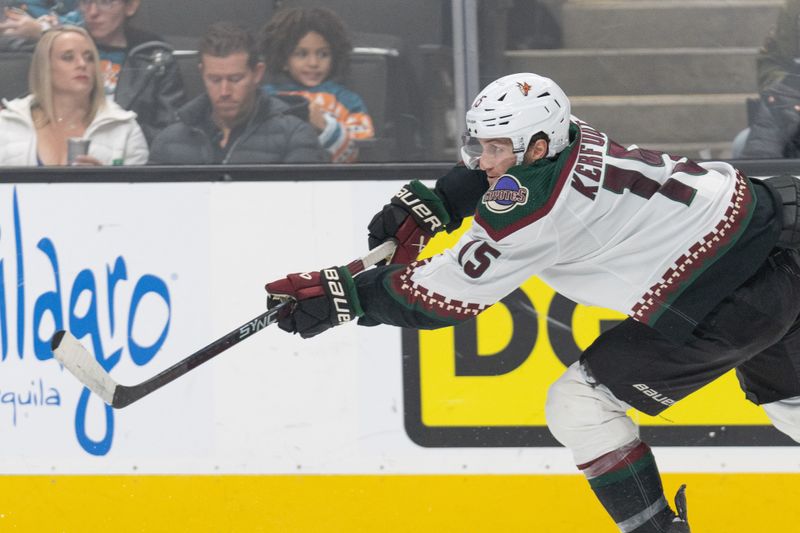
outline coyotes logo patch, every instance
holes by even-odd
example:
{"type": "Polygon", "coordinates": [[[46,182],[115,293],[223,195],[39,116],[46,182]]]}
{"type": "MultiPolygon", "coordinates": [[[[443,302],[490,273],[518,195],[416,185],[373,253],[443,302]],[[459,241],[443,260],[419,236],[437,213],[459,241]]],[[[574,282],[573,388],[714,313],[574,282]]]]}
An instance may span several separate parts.
{"type": "Polygon", "coordinates": [[[528,188],[521,185],[518,179],[508,173],[499,178],[491,189],[484,194],[482,201],[489,211],[499,214],[509,212],[519,205],[524,205],[527,203],[529,192],[528,188]]]}

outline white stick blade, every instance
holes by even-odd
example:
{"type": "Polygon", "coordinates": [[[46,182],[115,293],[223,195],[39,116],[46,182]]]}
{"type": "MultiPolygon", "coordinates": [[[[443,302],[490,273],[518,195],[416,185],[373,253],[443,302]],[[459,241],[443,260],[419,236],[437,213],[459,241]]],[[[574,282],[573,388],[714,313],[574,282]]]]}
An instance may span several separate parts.
{"type": "Polygon", "coordinates": [[[52,346],[54,357],[65,367],[82,383],[109,405],[111,406],[117,384],[102,367],[93,355],[82,346],[73,335],[66,331],[59,338],[59,331],[53,336],[52,346]]]}
{"type": "Polygon", "coordinates": [[[365,269],[370,268],[378,262],[385,259],[388,261],[393,255],[397,246],[397,241],[393,240],[389,240],[369,251],[370,252],[361,259],[365,269]]]}

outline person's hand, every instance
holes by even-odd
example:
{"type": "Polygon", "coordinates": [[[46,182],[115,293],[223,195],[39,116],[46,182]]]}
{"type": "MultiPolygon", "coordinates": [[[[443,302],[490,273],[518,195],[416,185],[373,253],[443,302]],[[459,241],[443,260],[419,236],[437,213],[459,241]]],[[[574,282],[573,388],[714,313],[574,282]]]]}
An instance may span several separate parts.
{"type": "Polygon", "coordinates": [[[266,284],[265,288],[268,293],[267,305],[270,309],[289,299],[292,303],[280,311],[278,325],[282,330],[292,333],[299,333],[302,338],[310,338],[335,326],[343,324],[363,315],[354,281],[352,275],[358,270],[354,263],[345,267],[333,267],[316,272],[290,274],[286,277],[266,284]]]}
{"type": "Polygon", "coordinates": [[[322,131],[324,130],[327,124],[325,117],[326,113],[325,109],[320,105],[313,102],[309,102],[309,121],[317,130],[322,131]]]}
{"type": "Polygon", "coordinates": [[[416,179],[403,187],[380,212],[374,216],[368,226],[368,243],[371,250],[389,239],[397,240],[397,249],[389,262],[396,264],[407,264],[414,261],[432,236],[443,229],[450,221],[450,217],[441,199],[432,191],[416,179]]]}
{"type": "Polygon", "coordinates": [[[42,26],[38,20],[33,18],[26,12],[18,9],[10,8],[6,8],[5,13],[6,19],[0,22],[0,33],[12,37],[22,38],[28,40],[38,40],[43,32],[42,26]]]}
{"type": "Polygon", "coordinates": [[[88,155],[77,155],[72,165],[75,166],[102,166],[102,164],[99,160],[92,156],[88,155]]]}

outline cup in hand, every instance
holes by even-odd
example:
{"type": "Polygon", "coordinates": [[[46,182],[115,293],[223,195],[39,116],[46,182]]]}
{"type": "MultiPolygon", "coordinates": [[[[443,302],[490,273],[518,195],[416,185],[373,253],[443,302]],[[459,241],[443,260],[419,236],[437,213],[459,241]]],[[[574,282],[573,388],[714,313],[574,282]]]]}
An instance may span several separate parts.
{"type": "Polygon", "coordinates": [[[92,140],[72,137],[67,140],[67,165],[73,165],[77,156],[80,155],[84,155],[88,154],[91,141],[92,140]]]}

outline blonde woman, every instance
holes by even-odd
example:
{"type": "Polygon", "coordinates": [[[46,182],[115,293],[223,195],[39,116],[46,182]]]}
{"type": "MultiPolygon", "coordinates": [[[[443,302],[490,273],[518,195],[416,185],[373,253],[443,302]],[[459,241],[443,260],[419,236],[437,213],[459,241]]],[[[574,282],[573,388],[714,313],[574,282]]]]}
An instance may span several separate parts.
{"type": "Polygon", "coordinates": [[[88,154],[77,157],[72,164],[81,165],[120,165],[145,164],[149,154],[147,144],[133,112],[127,111],[105,98],[102,79],[98,64],[98,52],[92,40],[84,29],[72,26],[64,26],[44,33],[34,50],[29,75],[30,96],[3,102],[6,108],[0,112],[0,166],[46,166],[67,164],[67,142],[69,138],[82,138],[90,141],[88,154]]]}

